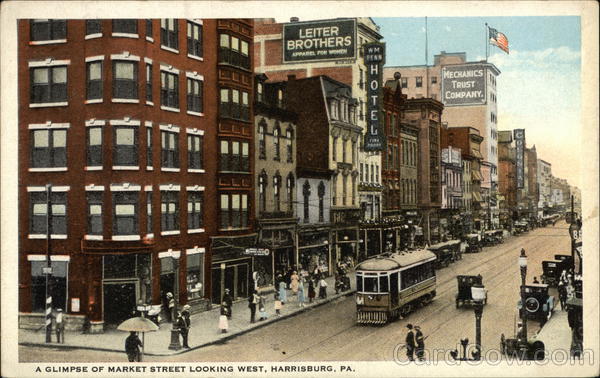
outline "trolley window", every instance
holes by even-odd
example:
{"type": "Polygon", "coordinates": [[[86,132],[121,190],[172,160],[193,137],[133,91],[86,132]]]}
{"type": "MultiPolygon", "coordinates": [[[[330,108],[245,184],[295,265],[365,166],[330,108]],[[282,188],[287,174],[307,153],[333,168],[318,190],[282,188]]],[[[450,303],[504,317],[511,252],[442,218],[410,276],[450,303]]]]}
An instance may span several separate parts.
{"type": "Polygon", "coordinates": [[[377,293],[378,291],[378,277],[364,277],[364,292],[370,292],[377,293]]]}
{"type": "Polygon", "coordinates": [[[379,277],[379,285],[380,291],[381,293],[385,293],[389,292],[388,277],[390,276],[386,275],[383,275],[379,277]]]}
{"type": "Polygon", "coordinates": [[[363,279],[362,275],[356,275],[356,285],[358,293],[363,291],[363,279]]]}
{"type": "Polygon", "coordinates": [[[435,275],[432,262],[427,262],[429,263],[422,264],[403,271],[401,273],[401,289],[405,289],[414,285],[420,282],[427,280],[435,275]]]}

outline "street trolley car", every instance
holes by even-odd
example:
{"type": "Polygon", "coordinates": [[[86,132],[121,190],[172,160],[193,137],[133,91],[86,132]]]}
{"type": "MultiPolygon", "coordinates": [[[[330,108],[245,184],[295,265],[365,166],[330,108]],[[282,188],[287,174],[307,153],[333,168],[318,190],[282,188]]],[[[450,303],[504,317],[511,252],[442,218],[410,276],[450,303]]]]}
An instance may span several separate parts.
{"type": "Polygon", "coordinates": [[[401,316],[407,316],[415,307],[429,303],[436,296],[436,276],[434,266],[436,255],[427,250],[422,249],[398,253],[382,254],[361,262],[356,268],[356,284],[357,324],[384,324],[401,316]]]}

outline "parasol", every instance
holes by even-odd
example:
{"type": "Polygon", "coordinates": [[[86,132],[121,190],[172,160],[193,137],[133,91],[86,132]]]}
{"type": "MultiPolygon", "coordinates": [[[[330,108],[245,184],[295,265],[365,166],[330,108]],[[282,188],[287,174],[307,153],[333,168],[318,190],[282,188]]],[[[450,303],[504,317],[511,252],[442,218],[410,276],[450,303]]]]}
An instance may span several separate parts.
{"type": "Polygon", "coordinates": [[[118,330],[130,332],[133,331],[138,332],[142,332],[142,346],[141,357],[143,356],[144,352],[145,338],[144,340],[145,332],[150,332],[157,331],[159,328],[154,322],[147,318],[141,317],[135,317],[126,320],[119,324],[117,328],[118,330]]]}

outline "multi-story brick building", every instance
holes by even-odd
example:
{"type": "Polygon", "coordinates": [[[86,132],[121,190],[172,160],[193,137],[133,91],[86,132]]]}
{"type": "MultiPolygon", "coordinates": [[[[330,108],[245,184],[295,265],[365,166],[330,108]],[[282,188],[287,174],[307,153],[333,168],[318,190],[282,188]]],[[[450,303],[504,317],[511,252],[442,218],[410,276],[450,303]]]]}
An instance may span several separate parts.
{"type": "Polygon", "coordinates": [[[542,215],[546,215],[549,213],[549,209],[551,201],[551,187],[552,167],[551,163],[544,160],[538,158],[537,165],[537,180],[539,187],[539,194],[538,211],[542,211],[542,215]]]}
{"type": "Polygon", "coordinates": [[[254,230],[256,213],[251,207],[254,202],[254,112],[253,105],[254,93],[253,54],[253,19],[220,19],[215,21],[218,42],[210,47],[218,50],[218,62],[216,76],[219,96],[218,115],[216,131],[219,148],[219,163],[216,179],[217,202],[219,207],[218,221],[218,226],[215,234],[211,235],[211,297],[214,303],[220,303],[224,290],[229,289],[233,298],[246,298],[252,289],[253,257],[245,251],[257,245],[257,236],[254,230]]]}
{"type": "Polygon", "coordinates": [[[461,150],[455,147],[449,146],[442,148],[441,157],[441,184],[442,198],[440,215],[441,230],[444,237],[448,239],[459,238],[463,230],[461,223],[460,213],[462,209],[463,202],[462,197],[462,173],[463,167],[462,163],[461,150]]]}
{"type": "Polygon", "coordinates": [[[19,169],[19,304],[21,326],[41,325],[45,301],[46,255],[51,261],[50,289],[54,308],[64,308],[68,328],[79,329],[88,323],[90,332],[97,332],[128,317],[138,304],[161,306],[167,292],[173,292],[178,303],[190,303],[195,311],[204,307],[210,294],[209,269],[209,236],[216,231],[216,223],[206,221],[217,217],[215,197],[216,160],[205,158],[216,153],[216,21],[173,19],[151,20],[55,20],[20,20],[18,24],[19,56],[19,169]]]}
{"type": "Polygon", "coordinates": [[[499,193],[500,223],[505,229],[511,229],[513,222],[513,214],[517,207],[516,154],[516,150],[513,144],[513,130],[507,130],[505,131],[499,131],[498,138],[498,151],[499,155],[498,176],[499,193]]]}
{"type": "Polygon", "coordinates": [[[267,254],[254,259],[254,270],[257,274],[257,287],[272,286],[277,273],[284,274],[297,265],[298,261],[296,245],[296,237],[297,219],[295,213],[297,196],[296,191],[296,127],[297,115],[287,109],[287,89],[285,83],[266,83],[267,75],[261,74],[256,76],[255,99],[255,182],[255,213],[257,221],[258,242],[263,252],[268,250],[267,254]]]}

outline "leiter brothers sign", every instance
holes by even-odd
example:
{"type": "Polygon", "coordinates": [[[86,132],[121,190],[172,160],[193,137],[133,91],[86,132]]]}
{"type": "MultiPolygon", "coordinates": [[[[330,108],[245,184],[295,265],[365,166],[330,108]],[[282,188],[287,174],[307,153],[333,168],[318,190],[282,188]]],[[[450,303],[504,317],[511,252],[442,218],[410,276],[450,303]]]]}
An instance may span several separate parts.
{"type": "Polygon", "coordinates": [[[482,105],[486,103],[486,66],[478,64],[468,64],[466,65],[458,65],[444,66],[442,69],[442,101],[445,106],[478,105],[482,105]]]}
{"type": "Polygon", "coordinates": [[[384,133],[382,112],[381,111],[383,99],[383,91],[381,87],[383,66],[385,62],[385,44],[376,42],[364,44],[364,60],[367,71],[367,129],[365,134],[364,147],[364,151],[383,151],[385,144],[385,137],[384,133]]]}
{"type": "Polygon", "coordinates": [[[286,63],[310,61],[333,60],[355,58],[356,54],[356,23],[354,19],[315,21],[311,22],[296,22],[283,25],[283,62],[286,63]]]}

